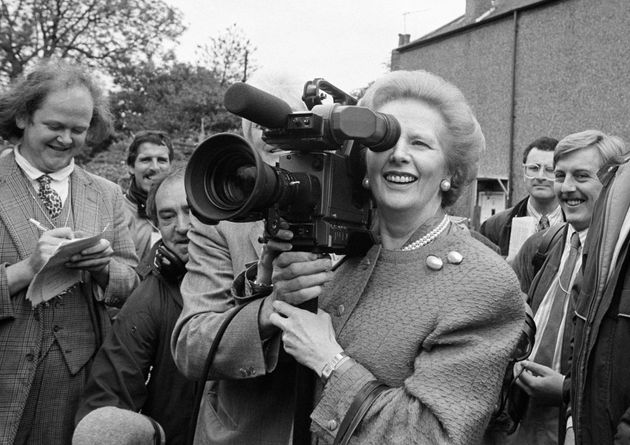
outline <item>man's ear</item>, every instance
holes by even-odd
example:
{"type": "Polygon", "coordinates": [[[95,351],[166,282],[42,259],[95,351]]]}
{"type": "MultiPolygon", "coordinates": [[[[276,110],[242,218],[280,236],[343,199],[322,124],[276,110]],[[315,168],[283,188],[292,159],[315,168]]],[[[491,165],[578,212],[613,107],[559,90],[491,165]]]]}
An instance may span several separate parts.
{"type": "Polygon", "coordinates": [[[28,124],[29,118],[28,116],[21,114],[17,116],[16,117],[16,125],[19,129],[24,130],[28,124]]]}

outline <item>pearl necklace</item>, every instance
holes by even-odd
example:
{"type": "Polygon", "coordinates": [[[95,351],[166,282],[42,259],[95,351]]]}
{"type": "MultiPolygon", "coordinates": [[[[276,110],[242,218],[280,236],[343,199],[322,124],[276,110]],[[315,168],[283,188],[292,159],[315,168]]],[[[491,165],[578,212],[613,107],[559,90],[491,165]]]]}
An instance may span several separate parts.
{"type": "Polygon", "coordinates": [[[432,242],[445,230],[448,225],[450,221],[447,214],[443,219],[438,226],[422,237],[410,244],[409,244],[401,249],[403,251],[410,251],[415,250],[432,242]]]}

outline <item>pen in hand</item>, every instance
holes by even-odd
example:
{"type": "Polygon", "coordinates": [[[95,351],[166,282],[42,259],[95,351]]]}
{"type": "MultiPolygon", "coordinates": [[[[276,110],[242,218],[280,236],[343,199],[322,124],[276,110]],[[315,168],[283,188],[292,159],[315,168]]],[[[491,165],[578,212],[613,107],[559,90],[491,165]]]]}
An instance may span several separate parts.
{"type": "Polygon", "coordinates": [[[38,221],[30,217],[28,221],[40,230],[45,232],[46,231],[51,230],[38,221]]]}

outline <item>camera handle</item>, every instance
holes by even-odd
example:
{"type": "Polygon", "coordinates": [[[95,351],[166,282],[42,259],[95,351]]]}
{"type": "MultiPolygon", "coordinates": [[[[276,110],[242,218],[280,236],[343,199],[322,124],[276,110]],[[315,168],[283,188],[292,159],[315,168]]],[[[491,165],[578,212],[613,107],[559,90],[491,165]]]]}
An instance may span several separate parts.
{"type": "Polygon", "coordinates": [[[322,78],[316,78],[311,81],[307,81],[304,87],[302,99],[310,111],[315,105],[322,105],[322,100],[326,98],[326,93],[332,96],[334,102],[343,105],[357,105],[357,99],[322,78]]]}
{"type": "Polygon", "coordinates": [[[277,204],[272,207],[268,209],[265,221],[265,232],[263,238],[265,242],[272,238],[276,236],[281,227],[281,218],[277,208],[277,204]]]}

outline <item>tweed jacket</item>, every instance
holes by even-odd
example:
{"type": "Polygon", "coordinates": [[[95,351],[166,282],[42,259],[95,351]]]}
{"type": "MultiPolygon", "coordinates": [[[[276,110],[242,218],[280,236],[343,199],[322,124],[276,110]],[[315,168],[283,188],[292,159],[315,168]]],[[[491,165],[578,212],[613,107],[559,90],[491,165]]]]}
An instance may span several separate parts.
{"type": "MultiPolygon", "coordinates": [[[[292,425],[294,368],[280,360],[278,374],[267,375],[278,363],[277,353],[266,362],[258,328],[258,313],[262,300],[254,302],[237,314],[223,336],[208,377],[216,380],[208,382],[200,408],[194,444],[257,444],[280,445],[289,443],[292,425]]],[[[181,287],[184,307],[173,333],[172,350],[177,366],[188,378],[199,379],[211,344],[219,327],[228,314],[239,302],[229,293],[233,280],[249,263],[257,261],[261,247],[257,238],[263,234],[263,222],[235,223],[224,221],[215,226],[205,225],[193,218],[190,239],[187,272],[181,287]]]]}
{"type": "MultiPolygon", "coordinates": [[[[430,245],[411,252],[383,251],[380,245],[374,245],[365,256],[347,258],[319,298],[319,307],[331,315],[337,341],[356,362],[341,374],[334,373],[323,388],[319,385],[311,418],[314,444],[331,444],[354,397],[366,382],[377,379],[391,387],[376,399],[351,444],[476,444],[481,442],[497,400],[508,361],[516,346],[524,320],[525,307],[516,276],[502,259],[463,230],[452,225],[449,233],[441,236],[430,245]],[[376,279],[376,270],[380,261],[388,263],[391,272],[385,283],[376,279]],[[443,269],[433,270],[426,265],[426,257],[432,254],[444,258],[443,269]],[[450,264],[446,259],[448,252],[460,252],[465,260],[459,264],[450,264]],[[371,295],[370,289],[380,289],[387,302],[371,295]]],[[[265,357],[251,356],[252,366],[261,370],[277,357],[281,334],[277,333],[265,346],[258,338],[258,348],[265,351],[265,357]]],[[[240,278],[235,283],[235,293],[242,295],[246,292],[240,278]]],[[[273,377],[276,370],[267,368],[273,377]]]]}
{"type": "MultiPolygon", "coordinates": [[[[10,297],[5,267],[28,257],[33,251],[40,236],[38,230],[27,221],[31,217],[44,222],[46,218],[41,208],[33,205],[34,193],[28,180],[16,163],[12,151],[0,158],[0,443],[9,445],[13,441],[33,379],[37,364],[36,358],[41,352],[42,320],[38,315],[41,310],[54,310],[47,307],[33,310],[30,302],[25,299],[26,289],[10,297]]],[[[70,200],[75,230],[96,233],[105,229],[104,238],[108,239],[114,252],[109,267],[109,281],[104,292],[92,281],[88,273],[83,273],[83,282],[80,286],[81,293],[85,298],[64,302],[62,311],[55,309],[59,314],[58,325],[54,334],[61,347],[70,373],[74,375],[90,360],[97,348],[95,339],[104,335],[109,323],[103,303],[110,304],[122,304],[139,280],[134,270],[137,260],[122,208],[122,193],[117,185],[76,167],[70,177],[70,200]],[[101,323],[91,329],[94,335],[78,335],[93,318],[88,310],[88,298],[96,302],[95,307],[101,323]]]]}
{"type": "Polygon", "coordinates": [[[584,247],[583,278],[575,312],[574,345],[572,366],[571,405],[576,443],[580,445],[625,444],[630,443],[630,350],[628,346],[630,339],[630,234],[622,234],[621,229],[630,209],[630,164],[626,163],[601,180],[605,186],[595,206],[587,240],[584,247]],[[613,252],[619,242],[621,247],[617,259],[613,262],[613,252]]]}

